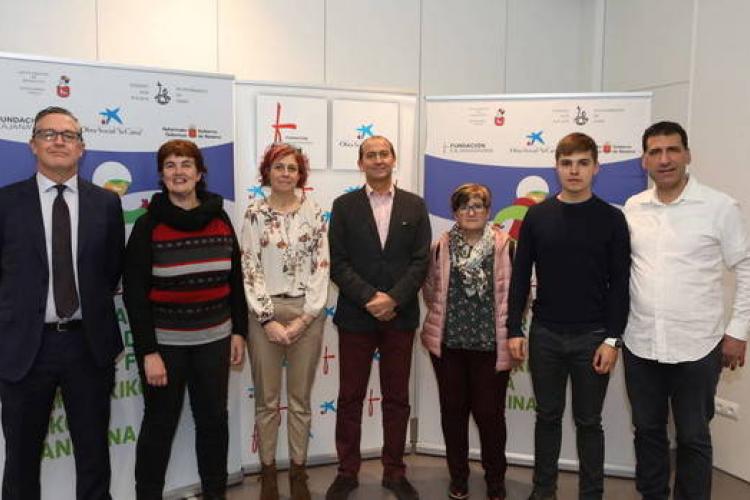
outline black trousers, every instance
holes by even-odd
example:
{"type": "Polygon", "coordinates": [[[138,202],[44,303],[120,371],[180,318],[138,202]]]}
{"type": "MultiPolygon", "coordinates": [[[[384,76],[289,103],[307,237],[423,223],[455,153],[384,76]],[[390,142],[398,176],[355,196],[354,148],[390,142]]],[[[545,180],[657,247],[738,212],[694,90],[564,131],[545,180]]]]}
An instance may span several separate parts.
{"type": "Polygon", "coordinates": [[[42,451],[47,434],[52,407],[57,389],[61,390],[70,435],[73,445],[76,468],[76,499],[81,500],[95,500],[110,499],[110,461],[108,441],[111,395],[114,383],[114,365],[103,368],[97,367],[80,326],[71,330],[63,332],[45,328],[40,350],[29,373],[19,382],[0,381],[0,398],[2,402],[2,423],[6,444],[6,452],[2,491],[2,500],[36,500],[40,498],[40,471],[42,451]]]}
{"type": "Polygon", "coordinates": [[[227,398],[230,355],[230,337],[221,340],[197,346],[159,346],[159,352],[166,366],[168,383],[164,388],[147,385],[143,372],[143,359],[139,360],[144,392],[144,415],[137,443],[135,468],[136,492],[138,500],[162,499],[166,472],[171,452],[172,443],[183,405],[186,385],[189,392],[196,433],[195,443],[198,467],[204,498],[223,498],[227,481],[228,423],[227,398]]]}
{"type": "Polygon", "coordinates": [[[579,499],[601,499],[603,493],[604,436],[601,421],[601,414],[610,375],[597,375],[592,366],[594,353],[606,335],[603,330],[553,331],[537,322],[533,322],[530,331],[529,363],[536,402],[534,488],[542,494],[551,494],[556,490],[561,439],[561,424],[565,405],[567,380],[571,379],[573,417],[576,428],[576,439],[579,462],[579,499]]]}
{"type": "Polygon", "coordinates": [[[677,450],[677,465],[675,479],[674,498],[678,500],[707,500],[711,498],[712,456],[712,445],[709,424],[714,414],[714,399],[721,369],[721,343],[705,356],[697,361],[668,364],[638,357],[624,348],[624,362],[627,390],[632,409],[633,424],[635,428],[636,487],[645,500],[665,500],[669,498],[670,459],[667,432],[668,410],[671,405],[676,430],[677,450]]]}

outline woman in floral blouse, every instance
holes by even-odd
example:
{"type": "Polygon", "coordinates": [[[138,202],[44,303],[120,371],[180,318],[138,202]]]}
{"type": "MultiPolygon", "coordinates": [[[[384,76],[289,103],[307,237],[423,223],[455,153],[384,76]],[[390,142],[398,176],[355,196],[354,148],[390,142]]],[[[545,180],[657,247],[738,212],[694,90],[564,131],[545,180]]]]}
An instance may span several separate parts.
{"type": "Polygon", "coordinates": [[[505,397],[512,363],[507,344],[507,304],[511,267],[511,241],[508,235],[490,222],[491,193],[486,186],[470,183],[458,187],[451,196],[451,205],[456,224],[432,245],[429,271],[423,289],[427,312],[421,335],[423,343],[430,353],[438,384],[442,428],[446,447],[446,455],[451,481],[448,494],[449,498],[459,500],[468,498],[468,418],[473,414],[479,433],[482,459],[489,500],[505,499],[504,479],[506,470],[505,449],[506,436],[505,417],[505,397]]]}
{"type": "Polygon", "coordinates": [[[248,347],[255,386],[255,419],[260,442],[261,478],[261,500],[278,500],[275,460],[280,414],[279,410],[283,362],[287,361],[288,430],[290,465],[290,487],[292,500],[310,500],[305,469],[311,419],[310,394],[321,350],[324,320],[323,309],[326,303],[329,280],[329,252],[327,236],[327,225],[322,209],[302,191],[309,173],[308,158],[298,149],[288,144],[276,143],[267,148],[260,166],[261,185],[270,187],[270,192],[251,200],[245,215],[242,233],[242,263],[245,292],[250,311],[250,329],[248,347]]]}

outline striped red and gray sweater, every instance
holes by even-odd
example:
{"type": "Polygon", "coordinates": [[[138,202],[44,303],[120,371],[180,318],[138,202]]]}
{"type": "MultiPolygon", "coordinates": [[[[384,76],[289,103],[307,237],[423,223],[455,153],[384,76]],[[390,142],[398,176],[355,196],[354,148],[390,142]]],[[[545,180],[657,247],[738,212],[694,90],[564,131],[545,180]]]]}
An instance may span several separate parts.
{"type": "Polygon", "coordinates": [[[233,333],[247,336],[247,310],[242,283],[239,248],[230,220],[222,208],[222,198],[206,192],[200,194],[201,205],[191,210],[184,210],[173,205],[165,194],[158,193],[152,198],[147,213],[137,220],[128,242],[123,280],[125,300],[136,353],[141,356],[158,350],[158,345],[198,345],[221,339],[233,333]]]}

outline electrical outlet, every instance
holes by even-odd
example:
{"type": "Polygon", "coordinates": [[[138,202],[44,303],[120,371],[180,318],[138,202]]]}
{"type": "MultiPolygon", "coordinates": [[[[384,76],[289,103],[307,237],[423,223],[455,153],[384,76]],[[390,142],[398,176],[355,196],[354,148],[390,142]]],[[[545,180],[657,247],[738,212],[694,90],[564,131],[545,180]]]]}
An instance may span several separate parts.
{"type": "Polygon", "coordinates": [[[715,411],[717,414],[733,420],[739,421],[740,418],[739,411],[740,408],[738,403],[717,397],[715,399],[715,411]]]}

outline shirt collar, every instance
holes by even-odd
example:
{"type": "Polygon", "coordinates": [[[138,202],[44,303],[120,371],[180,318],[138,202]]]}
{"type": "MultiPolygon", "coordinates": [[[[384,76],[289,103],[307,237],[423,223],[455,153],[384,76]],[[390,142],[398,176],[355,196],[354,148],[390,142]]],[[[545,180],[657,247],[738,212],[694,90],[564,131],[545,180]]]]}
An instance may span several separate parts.
{"type": "Polygon", "coordinates": [[[380,193],[375,191],[370,185],[366,183],[365,186],[366,192],[368,196],[368,197],[372,197],[373,195],[378,196],[388,196],[393,197],[395,190],[395,188],[393,184],[391,184],[388,190],[384,193],[380,193]]]}
{"type": "MultiPolygon", "coordinates": [[[[39,171],[36,175],[37,179],[37,182],[40,188],[41,192],[47,192],[53,189],[58,183],[50,179],[39,171]]],[[[78,176],[74,175],[64,183],[63,183],[72,193],[76,193],[78,190],[78,176]]]]}
{"type": "Polygon", "coordinates": [[[688,176],[688,181],[677,201],[694,201],[701,202],[705,200],[704,192],[703,191],[702,186],[692,174],[688,176]]]}
{"type": "MultiPolygon", "coordinates": [[[[693,174],[689,174],[687,183],[678,197],[668,205],[675,205],[684,202],[703,202],[705,199],[702,186],[693,174]]],[[[661,205],[667,205],[658,199],[655,186],[649,190],[649,196],[645,197],[642,201],[643,204],[661,205]]]]}

